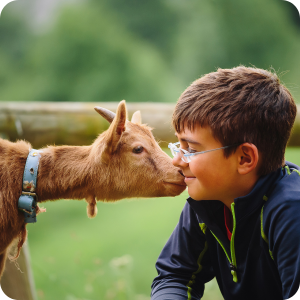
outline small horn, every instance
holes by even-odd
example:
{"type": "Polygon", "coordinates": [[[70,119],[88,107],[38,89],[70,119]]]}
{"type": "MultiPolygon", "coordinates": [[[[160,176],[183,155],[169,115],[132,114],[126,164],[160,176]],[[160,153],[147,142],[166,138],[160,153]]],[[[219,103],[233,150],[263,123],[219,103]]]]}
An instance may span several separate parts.
{"type": "Polygon", "coordinates": [[[141,115],[140,111],[136,111],[132,116],[131,122],[136,124],[140,124],[142,123],[141,119],[141,115]]]}
{"type": "Polygon", "coordinates": [[[110,123],[112,123],[113,120],[116,114],[109,110],[101,107],[95,106],[97,107],[94,107],[95,110],[110,123]]]}

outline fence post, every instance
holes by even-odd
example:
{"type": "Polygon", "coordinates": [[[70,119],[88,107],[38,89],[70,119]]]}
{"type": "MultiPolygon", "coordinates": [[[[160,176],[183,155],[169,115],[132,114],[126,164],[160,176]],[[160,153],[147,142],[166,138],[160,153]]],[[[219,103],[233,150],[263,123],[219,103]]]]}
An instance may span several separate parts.
{"type": "Polygon", "coordinates": [[[17,259],[17,263],[20,269],[18,269],[14,262],[12,262],[7,258],[5,270],[1,279],[1,287],[4,293],[9,297],[16,300],[37,300],[32,271],[30,265],[30,257],[29,250],[27,242],[23,245],[19,258],[17,259]]]}

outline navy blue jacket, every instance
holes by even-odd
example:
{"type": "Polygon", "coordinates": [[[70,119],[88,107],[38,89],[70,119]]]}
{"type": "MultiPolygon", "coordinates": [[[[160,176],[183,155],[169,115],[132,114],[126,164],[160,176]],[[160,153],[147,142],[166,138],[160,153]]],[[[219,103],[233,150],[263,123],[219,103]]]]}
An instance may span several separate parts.
{"type": "Polygon", "coordinates": [[[279,300],[291,298],[297,291],[300,283],[300,176],[299,167],[288,162],[285,167],[260,178],[251,192],[243,197],[236,198],[231,206],[234,223],[231,241],[227,237],[224,218],[224,204],[219,201],[196,201],[189,198],[182,212],[179,222],[156,262],[158,276],[153,280],[151,300],[178,300],[187,299],[198,300],[203,296],[205,283],[216,277],[221,292],[225,300],[254,300],[279,300]]]}

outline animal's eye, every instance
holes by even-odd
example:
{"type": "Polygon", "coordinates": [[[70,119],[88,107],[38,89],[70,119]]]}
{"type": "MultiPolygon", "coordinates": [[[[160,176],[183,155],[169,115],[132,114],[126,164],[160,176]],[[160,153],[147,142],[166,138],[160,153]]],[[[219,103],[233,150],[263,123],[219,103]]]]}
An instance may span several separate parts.
{"type": "Polygon", "coordinates": [[[136,154],[143,152],[144,148],[142,146],[138,146],[134,148],[133,149],[133,153],[137,153],[136,154]]]}

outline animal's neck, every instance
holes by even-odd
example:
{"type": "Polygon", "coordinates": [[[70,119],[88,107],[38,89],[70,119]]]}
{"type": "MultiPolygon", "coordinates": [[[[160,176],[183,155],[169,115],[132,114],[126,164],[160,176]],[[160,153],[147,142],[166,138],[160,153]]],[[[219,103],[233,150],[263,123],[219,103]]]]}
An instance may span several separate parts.
{"type": "Polygon", "coordinates": [[[37,193],[39,202],[48,200],[65,199],[82,199],[94,193],[91,178],[94,172],[94,167],[93,158],[91,157],[92,151],[92,146],[84,146],[80,147],[76,146],[59,146],[57,147],[49,147],[42,150],[39,167],[37,182],[37,193]]]}

